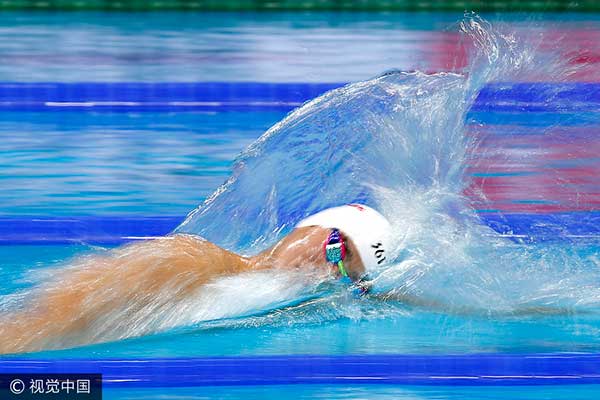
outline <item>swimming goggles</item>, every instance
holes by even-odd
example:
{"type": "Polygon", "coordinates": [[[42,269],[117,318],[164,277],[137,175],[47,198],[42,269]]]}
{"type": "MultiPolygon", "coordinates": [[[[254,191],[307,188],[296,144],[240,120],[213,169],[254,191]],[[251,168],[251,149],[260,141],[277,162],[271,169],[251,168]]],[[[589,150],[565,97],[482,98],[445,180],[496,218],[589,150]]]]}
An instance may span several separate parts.
{"type": "Polygon", "coordinates": [[[324,244],[324,249],[325,257],[327,261],[334,264],[338,266],[340,273],[342,277],[348,277],[348,274],[344,266],[343,260],[345,259],[346,253],[346,246],[342,236],[338,229],[333,228],[324,244]]]}
{"type": "MultiPolygon", "coordinates": [[[[338,266],[342,279],[351,283],[351,281],[345,268],[343,261],[346,255],[346,246],[342,236],[338,229],[333,228],[324,244],[324,251],[326,260],[338,266]]],[[[357,295],[362,296],[370,292],[369,278],[366,274],[358,280],[354,285],[357,295]]]]}

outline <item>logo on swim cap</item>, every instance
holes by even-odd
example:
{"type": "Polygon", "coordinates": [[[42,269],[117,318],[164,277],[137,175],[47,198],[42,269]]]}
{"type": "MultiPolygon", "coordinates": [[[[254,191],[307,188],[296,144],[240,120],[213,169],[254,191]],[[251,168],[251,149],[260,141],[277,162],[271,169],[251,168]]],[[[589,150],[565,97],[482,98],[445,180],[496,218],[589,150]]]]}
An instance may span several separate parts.
{"type": "Polygon", "coordinates": [[[385,249],[383,248],[383,244],[380,242],[375,243],[377,244],[372,244],[371,246],[374,250],[375,248],[374,254],[378,265],[382,264],[386,259],[385,253],[385,249]]]}
{"type": "Polygon", "coordinates": [[[359,205],[360,204],[356,204],[352,203],[354,204],[349,204],[348,206],[357,208],[357,209],[361,211],[365,211],[365,206],[359,205]]]}

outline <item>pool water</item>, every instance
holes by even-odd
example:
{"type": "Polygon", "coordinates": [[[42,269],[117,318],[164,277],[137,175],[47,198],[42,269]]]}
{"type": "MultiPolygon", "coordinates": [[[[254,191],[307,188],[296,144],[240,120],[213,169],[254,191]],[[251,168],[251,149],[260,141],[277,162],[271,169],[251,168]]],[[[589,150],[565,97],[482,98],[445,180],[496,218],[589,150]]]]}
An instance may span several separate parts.
{"type": "MultiPolygon", "coordinates": [[[[97,12],[69,13],[36,12],[32,13],[4,12],[0,17],[0,52],[4,59],[0,72],[3,81],[22,82],[112,82],[117,81],[184,82],[205,81],[228,82],[237,81],[270,82],[337,82],[364,80],[391,69],[435,71],[451,67],[456,63],[459,13],[327,12],[194,13],[176,12],[108,13],[97,12]]],[[[510,25],[521,33],[535,37],[545,33],[542,49],[559,45],[567,55],[576,49],[586,52],[573,62],[597,62],[599,20],[595,14],[567,13],[528,14],[516,13],[484,14],[486,19],[510,25]]],[[[584,72],[594,74],[592,66],[584,72]]]]}
{"type": "Polygon", "coordinates": [[[22,216],[141,215],[171,215],[184,216],[225,180],[230,173],[232,160],[271,125],[284,116],[282,112],[172,113],[104,113],[74,112],[47,113],[13,112],[3,114],[0,129],[3,140],[1,146],[4,188],[1,201],[3,215],[22,216]]]}
{"type": "MultiPolygon", "coordinates": [[[[465,114],[467,136],[475,139],[465,152],[465,175],[470,183],[461,193],[478,215],[478,224],[505,235],[498,260],[476,252],[489,275],[469,275],[433,276],[417,290],[438,290],[442,297],[491,303],[473,313],[452,313],[352,296],[340,287],[322,297],[293,299],[282,305],[258,307],[237,316],[199,321],[164,332],[113,342],[6,357],[10,359],[67,359],[155,358],[254,355],[438,354],[600,352],[598,301],[598,217],[600,160],[597,156],[600,122],[594,62],[600,21],[596,15],[536,16],[537,22],[520,22],[516,16],[489,16],[493,20],[502,20],[519,32],[543,32],[542,50],[560,36],[563,56],[574,43],[588,50],[586,61],[570,59],[578,69],[560,84],[587,81],[591,86],[570,86],[543,96],[543,86],[514,89],[530,98],[510,97],[510,84],[490,90],[508,97],[481,96],[465,114]],[[501,291],[523,297],[524,304],[565,306],[568,312],[555,315],[515,314],[502,309],[504,297],[477,287],[478,279],[498,280],[501,291]],[[527,277],[540,282],[527,298],[527,277]],[[442,290],[458,281],[465,284],[460,290],[442,290]]],[[[452,52],[461,52],[455,26],[461,17],[451,14],[234,14],[230,15],[146,14],[139,21],[128,14],[2,14],[0,81],[17,85],[26,82],[105,82],[107,91],[122,87],[113,82],[143,81],[159,83],[205,81],[229,82],[252,81],[272,83],[274,100],[281,82],[348,82],[368,79],[392,68],[438,71],[466,61],[452,52]]],[[[220,105],[208,111],[185,111],[178,105],[162,111],[108,111],[95,108],[70,110],[8,111],[6,103],[0,111],[0,201],[4,231],[0,236],[0,295],[8,299],[51,275],[51,271],[80,255],[109,248],[128,239],[121,235],[108,242],[88,240],[81,231],[49,245],[47,233],[27,232],[27,245],[15,240],[8,222],[26,220],[29,226],[44,218],[54,218],[56,232],[66,228],[60,221],[86,218],[172,218],[172,229],[229,177],[237,161],[254,162],[238,155],[294,107],[239,109],[220,105]]],[[[553,397],[592,398],[598,393],[597,385],[491,388],[354,385],[326,386],[316,385],[150,389],[106,389],[107,398],[276,398],[293,396],[300,398],[504,398],[512,396],[528,399],[553,397]]],[[[275,146],[263,161],[289,149],[275,146]]],[[[245,293],[258,290],[262,281],[253,280],[245,293]]],[[[434,227],[440,212],[426,219],[434,227]]],[[[466,232],[479,234],[479,227],[467,226],[466,232]]],[[[266,185],[267,179],[258,179],[256,188],[266,185]]],[[[478,251],[486,241],[474,243],[478,251]]],[[[328,128],[314,124],[315,131],[328,128]]],[[[128,235],[136,235],[135,224],[128,235]]]]}

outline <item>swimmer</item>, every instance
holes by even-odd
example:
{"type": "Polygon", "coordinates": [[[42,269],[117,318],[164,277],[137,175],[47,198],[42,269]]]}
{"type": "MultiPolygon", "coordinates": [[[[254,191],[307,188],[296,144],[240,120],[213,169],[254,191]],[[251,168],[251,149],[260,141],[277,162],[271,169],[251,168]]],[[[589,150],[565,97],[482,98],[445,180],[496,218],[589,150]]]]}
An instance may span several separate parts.
{"type": "Polygon", "coordinates": [[[319,276],[344,279],[365,294],[370,287],[365,274],[372,268],[385,264],[389,257],[390,224],[380,213],[364,205],[352,204],[324,210],[300,222],[293,231],[272,247],[254,256],[238,255],[194,235],[178,234],[126,245],[101,255],[89,256],[79,263],[58,273],[51,281],[36,288],[24,309],[0,318],[0,353],[17,353],[72,346],[68,339],[82,336],[93,337],[94,327],[113,313],[120,311],[133,321],[140,313],[147,313],[149,309],[159,312],[161,305],[181,301],[196,295],[203,285],[219,277],[254,271],[273,269],[304,269],[319,276]]]}

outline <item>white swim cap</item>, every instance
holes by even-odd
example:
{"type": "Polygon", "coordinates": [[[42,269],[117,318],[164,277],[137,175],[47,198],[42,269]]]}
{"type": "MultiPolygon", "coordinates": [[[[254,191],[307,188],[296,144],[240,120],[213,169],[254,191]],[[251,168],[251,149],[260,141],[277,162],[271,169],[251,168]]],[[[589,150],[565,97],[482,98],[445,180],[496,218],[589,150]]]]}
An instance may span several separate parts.
{"type": "Polygon", "coordinates": [[[349,237],[357,248],[361,259],[364,265],[367,270],[383,265],[390,261],[389,257],[391,233],[391,226],[385,217],[370,207],[358,204],[350,204],[324,210],[305,219],[298,223],[297,227],[316,226],[320,226],[326,228],[336,228],[349,237]]]}

